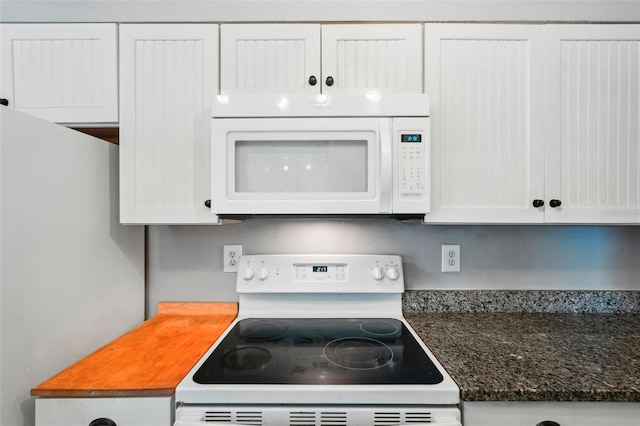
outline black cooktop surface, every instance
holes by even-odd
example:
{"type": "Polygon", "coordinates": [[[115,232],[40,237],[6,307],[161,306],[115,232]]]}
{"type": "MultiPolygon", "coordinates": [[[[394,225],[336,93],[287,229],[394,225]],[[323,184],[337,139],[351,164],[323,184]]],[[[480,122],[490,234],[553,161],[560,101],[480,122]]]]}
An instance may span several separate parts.
{"type": "Polygon", "coordinates": [[[394,319],[324,319],[245,319],[239,321],[214,350],[194,375],[193,380],[201,384],[438,384],[444,379],[429,357],[401,321],[394,319]]]}

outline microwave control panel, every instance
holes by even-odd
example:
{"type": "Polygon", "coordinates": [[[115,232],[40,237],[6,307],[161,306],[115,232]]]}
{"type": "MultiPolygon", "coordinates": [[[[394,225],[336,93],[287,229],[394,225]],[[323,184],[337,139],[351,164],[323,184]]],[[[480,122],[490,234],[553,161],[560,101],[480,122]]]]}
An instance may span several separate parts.
{"type": "Polygon", "coordinates": [[[401,198],[416,198],[424,198],[424,145],[422,141],[423,137],[422,133],[400,133],[399,162],[400,166],[399,171],[400,176],[399,189],[401,198]]]}
{"type": "Polygon", "coordinates": [[[428,148],[429,136],[428,129],[429,117],[415,117],[413,118],[394,118],[394,137],[396,142],[394,147],[396,160],[394,182],[394,213],[428,213],[429,204],[428,189],[428,148]]]}

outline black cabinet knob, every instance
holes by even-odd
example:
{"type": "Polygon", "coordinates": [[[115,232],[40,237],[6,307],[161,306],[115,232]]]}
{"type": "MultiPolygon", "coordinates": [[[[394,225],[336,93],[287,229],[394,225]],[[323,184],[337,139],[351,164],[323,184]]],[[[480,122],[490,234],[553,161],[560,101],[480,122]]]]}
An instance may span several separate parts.
{"type": "Polygon", "coordinates": [[[561,206],[561,201],[556,199],[551,199],[549,203],[550,207],[555,208],[561,206]]]}
{"type": "Polygon", "coordinates": [[[0,98],[0,105],[7,106],[9,105],[9,103],[8,99],[2,98],[0,98]]]}
{"type": "Polygon", "coordinates": [[[546,420],[536,424],[536,426],[561,426],[560,424],[554,421],[546,420]]]}
{"type": "Polygon", "coordinates": [[[333,77],[329,76],[330,77],[327,77],[326,81],[326,85],[328,86],[332,86],[334,84],[334,80],[333,77]]]}
{"type": "Polygon", "coordinates": [[[204,204],[207,208],[211,208],[211,200],[206,200],[204,203],[204,204]]]}
{"type": "Polygon", "coordinates": [[[112,420],[108,418],[98,418],[90,422],[88,426],[117,426],[117,424],[112,420]]]}
{"type": "Polygon", "coordinates": [[[532,204],[534,206],[532,207],[538,208],[544,206],[544,201],[540,199],[535,199],[532,204]]]}
{"type": "Polygon", "coordinates": [[[308,81],[311,86],[315,86],[317,83],[317,79],[314,75],[310,76],[308,81]]]}

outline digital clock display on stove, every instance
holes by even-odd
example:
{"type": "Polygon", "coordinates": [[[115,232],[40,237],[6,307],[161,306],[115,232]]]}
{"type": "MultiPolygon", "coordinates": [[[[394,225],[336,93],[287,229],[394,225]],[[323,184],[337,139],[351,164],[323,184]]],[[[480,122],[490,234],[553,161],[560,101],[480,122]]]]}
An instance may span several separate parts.
{"type": "Polygon", "coordinates": [[[325,283],[346,282],[348,279],[348,268],[346,264],[342,263],[335,264],[329,263],[310,263],[306,264],[293,264],[293,275],[296,282],[325,283]]]}

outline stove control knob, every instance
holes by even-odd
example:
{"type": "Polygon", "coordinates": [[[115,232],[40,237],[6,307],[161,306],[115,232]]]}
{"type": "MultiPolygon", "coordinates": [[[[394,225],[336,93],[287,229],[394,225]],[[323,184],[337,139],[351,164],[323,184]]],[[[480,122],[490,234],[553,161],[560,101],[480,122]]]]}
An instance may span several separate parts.
{"type": "Polygon", "coordinates": [[[266,268],[259,268],[257,274],[257,276],[259,280],[263,281],[267,279],[269,275],[269,270],[266,268]]]}
{"type": "Polygon", "coordinates": [[[254,277],[254,272],[252,268],[244,268],[243,271],[243,276],[244,280],[249,281],[254,277]]]}
{"type": "Polygon", "coordinates": [[[372,277],[376,280],[378,281],[383,279],[384,277],[384,270],[381,268],[377,267],[372,270],[372,277]]]}
{"type": "Polygon", "coordinates": [[[393,280],[397,280],[399,277],[399,272],[397,268],[393,267],[386,269],[386,275],[389,279],[393,280]]]}
{"type": "Polygon", "coordinates": [[[251,281],[251,278],[253,278],[253,269],[249,268],[243,268],[242,271],[242,279],[243,277],[245,281],[251,281]]]}

